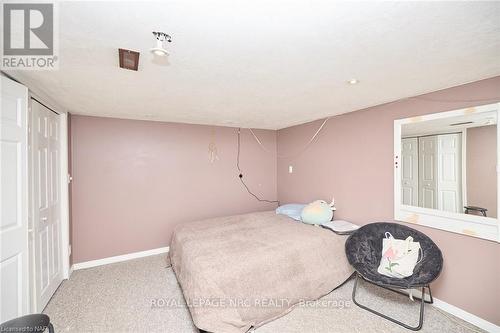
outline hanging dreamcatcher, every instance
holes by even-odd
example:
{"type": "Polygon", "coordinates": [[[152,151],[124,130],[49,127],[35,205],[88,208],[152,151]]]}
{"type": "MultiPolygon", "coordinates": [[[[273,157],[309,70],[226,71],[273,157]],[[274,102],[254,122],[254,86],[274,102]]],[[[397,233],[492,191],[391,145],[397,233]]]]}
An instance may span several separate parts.
{"type": "Polygon", "coordinates": [[[208,146],[209,158],[210,163],[214,163],[215,161],[219,160],[218,152],[217,151],[217,147],[215,141],[215,130],[216,129],[212,128],[211,133],[211,141],[210,141],[208,146]]]}

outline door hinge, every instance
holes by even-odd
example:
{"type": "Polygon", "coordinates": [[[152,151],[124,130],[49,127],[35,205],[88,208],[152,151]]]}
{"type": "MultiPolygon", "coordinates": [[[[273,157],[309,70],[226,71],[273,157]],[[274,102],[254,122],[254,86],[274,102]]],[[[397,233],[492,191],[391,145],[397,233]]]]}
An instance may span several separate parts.
{"type": "Polygon", "coordinates": [[[67,183],[70,184],[71,183],[73,179],[71,175],[69,173],[67,176],[67,183]]]}

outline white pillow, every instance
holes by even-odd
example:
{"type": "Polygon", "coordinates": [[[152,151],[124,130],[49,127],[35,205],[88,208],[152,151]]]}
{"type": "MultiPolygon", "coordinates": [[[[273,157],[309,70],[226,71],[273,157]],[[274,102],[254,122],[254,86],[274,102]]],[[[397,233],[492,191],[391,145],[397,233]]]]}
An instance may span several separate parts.
{"type": "Polygon", "coordinates": [[[301,217],[302,209],[307,205],[303,204],[288,204],[280,206],[276,209],[276,214],[279,214],[286,215],[298,221],[301,221],[301,217]]]}

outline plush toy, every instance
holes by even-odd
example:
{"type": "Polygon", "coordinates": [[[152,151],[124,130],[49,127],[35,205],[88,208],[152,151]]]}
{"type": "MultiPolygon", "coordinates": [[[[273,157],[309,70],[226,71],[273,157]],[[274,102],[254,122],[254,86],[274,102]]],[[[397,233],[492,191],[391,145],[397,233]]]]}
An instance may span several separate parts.
{"type": "Polygon", "coordinates": [[[334,206],[334,200],[332,197],[332,201],[329,205],[325,200],[318,200],[311,203],[304,207],[301,214],[301,218],[304,223],[316,225],[322,224],[331,221],[333,216],[333,211],[336,210],[334,206]]]}

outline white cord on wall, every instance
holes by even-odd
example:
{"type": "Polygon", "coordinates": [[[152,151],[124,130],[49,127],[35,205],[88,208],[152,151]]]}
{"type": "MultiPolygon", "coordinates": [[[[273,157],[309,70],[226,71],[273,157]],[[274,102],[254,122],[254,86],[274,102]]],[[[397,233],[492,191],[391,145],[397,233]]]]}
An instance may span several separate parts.
{"type": "MultiPolygon", "coordinates": [[[[301,150],[294,154],[288,155],[278,155],[277,153],[277,158],[291,158],[295,157],[299,155],[303,152],[312,144],[315,139],[319,134],[327,122],[330,118],[329,116],[328,118],[326,118],[318,129],[315,133],[301,150]]],[[[253,131],[254,130],[250,129],[249,130],[256,141],[261,147],[263,150],[269,153],[274,153],[266,148],[262,143],[260,140],[253,131]]]]}

